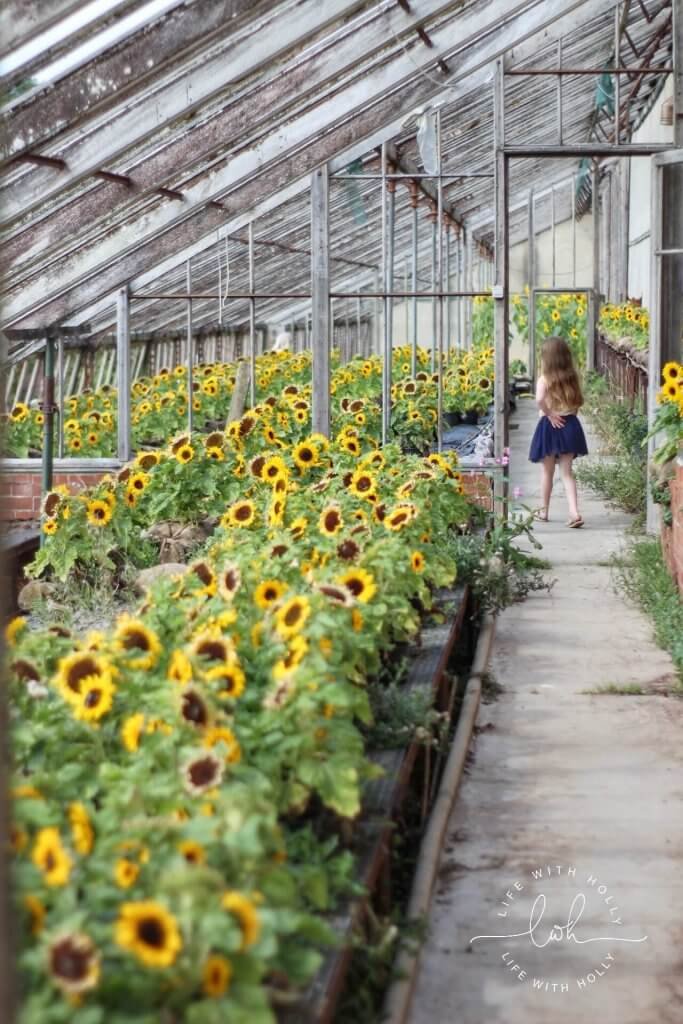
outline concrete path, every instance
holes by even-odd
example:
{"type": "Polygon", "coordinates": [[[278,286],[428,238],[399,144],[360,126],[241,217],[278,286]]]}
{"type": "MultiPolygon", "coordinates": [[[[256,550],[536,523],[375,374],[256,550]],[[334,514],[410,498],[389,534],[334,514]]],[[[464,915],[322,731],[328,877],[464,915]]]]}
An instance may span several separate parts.
{"type": "MultiPolygon", "coordinates": [[[[629,518],[585,493],[579,501],[586,525],[582,531],[567,530],[565,499],[559,486],[550,508],[551,521],[536,530],[557,581],[551,593],[541,593],[506,611],[499,621],[490,671],[503,689],[495,701],[481,705],[470,766],[449,825],[409,1024],[678,1024],[683,1017],[683,701],[661,695],[675,681],[671,659],[653,644],[649,622],[613,591],[608,558],[623,545],[629,518]],[[608,685],[639,684],[650,696],[592,695],[582,692],[608,685]],[[582,917],[574,903],[575,928],[568,926],[570,907],[579,893],[586,899],[582,917]],[[534,902],[537,919],[530,938],[528,933],[534,902]],[[469,941],[480,934],[504,937],[469,941]],[[617,941],[648,936],[642,943],[617,941]],[[556,941],[547,942],[554,924],[556,941]]],[[[525,459],[536,415],[531,402],[522,401],[513,434],[512,483],[523,488],[523,502],[538,506],[540,472],[525,459]]]]}

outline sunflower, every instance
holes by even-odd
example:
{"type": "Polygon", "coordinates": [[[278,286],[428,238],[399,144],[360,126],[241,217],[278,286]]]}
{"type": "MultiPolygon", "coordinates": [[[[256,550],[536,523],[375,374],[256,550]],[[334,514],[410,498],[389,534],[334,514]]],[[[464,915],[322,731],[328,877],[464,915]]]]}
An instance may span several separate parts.
{"type": "Polygon", "coordinates": [[[297,540],[304,536],[308,525],[308,521],[306,517],[300,516],[293,520],[289,528],[289,530],[293,538],[297,540]]]}
{"type": "Polygon", "coordinates": [[[683,365],[682,365],[672,361],[666,363],[662,370],[662,377],[664,382],[674,382],[683,381],[683,365]]]}
{"type": "Polygon", "coordinates": [[[142,471],[132,473],[129,478],[127,484],[128,489],[141,493],[145,490],[149,483],[151,478],[149,474],[142,471]]]}
{"type": "Polygon", "coordinates": [[[226,758],[226,762],[231,763],[238,763],[241,759],[241,748],[239,743],[233,732],[227,727],[221,726],[207,729],[204,735],[203,740],[204,745],[211,749],[217,745],[223,743],[227,749],[226,758]]]}
{"type": "Polygon", "coordinates": [[[415,518],[417,511],[414,505],[405,504],[398,506],[384,517],[384,525],[391,531],[396,532],[400,530],[415,518]]]}
{"type": "Polygon", "coordinates": [[[230,506],[226,514],[228,518],[227,524],[221,520],[221,525],[227,525],[237,527],[249,527],[254,523],[256,514],[254,503],[249,500],[242,499],[235,502],[230,506]]]}
{"type": "Polygon", "coordinates": [[[185,762],[182,768],[182,774],[186,790],[193,796],[199,796],[219,785],[222,780],[224,768],[223,763],[212,751],[208,750],[200,754],[194,754],[185,762]]]}
{"type": "MultiPolygon", "coordinates": [[[[292,456],[296,464],[300,470],[304,471],[318,463],[319,457],[319,450],[315,444],[309,440],[298,443],[292,451],[292,456]]],[[[298,419],[298,413],[304,410],[297,410],[294,417],[298,419]]],[[[308,417],[304,414],[303,420],[299,420],[299,422],[305,421],[308,417]]]]}
{"type": "Polygon", "coordinates": [[[48,519],[43,522],[41,529],[43,533],[48,536],[52,536],[56,534],[58,530],[58,524],[56,520],[52,519],[48,519]]]}
{"type": "Polygon", "coordinates": [[[87,810],[82,802],[74,802],[69,807],[68,815],[71,827],[73,844],[77,852],[82,856],[86,856],[90,854],[93,847],[94,837],[94,833],[87,810]]]}
{"type": "Polygon", "coordinates": [[[188,686],[182,693],[180,697],[180,713],[182,718],[189,724],[198,728],[204,728],[209,724],[210,718],[210,714],[209,709],[204,699],[197,689],[188,686]]]}
{"type": "Polygon", "coordinates": [[[418,551],[413,551],[411,555],[411,567],[414,572],[419,573],[423,572],[425,565],[425,559],[423,554],[418,551]]]}
{"type": "Polygon", "coordinates": [[[337,604],[348,606],[352,605],[354,600],[352,595],[346,587],[328,583],[323,583],[318,585],[317,590],[325,596],[329,600],[337,604]]]}
{"type": "Polygon", "coordinates": [[[61,991],[71,997],[76,997],[96,987],[100,976],[100,955],[89,936],[82,933],[72,933],[58,936],[50,944],[47,951],[47,969],[52,980],[61,991]]]}
{"type": "Polygon", "coordinates": [[[344,526],[344,522],[340,508],[336,505],[329,505],[323,509],[319,517],[318,526],[320,533],[327,536],[333,536],[340,532],[344,526]]]}
{"type": "Polygon", "coordinates": [[[175,917],[160,903],[153,901],[125,902],[119,909],[119,916],[115,926],[115,941],[121,948],[134,954],[145,966],[155,968],[164,968],[173,964],[182,948],[182,937],[175,917]]]}
{"type": "Polygon", "coordinates": [[[376,593],[377,588],[372,574],[361,568],[357,568],[349,571],[337,578],[337,582],[343,587],[347,589],[356,600],[363,603],[367,603],[376,593]]]}
{"type": "Polygon", "coordinates": [[[187,863],[193,865],[202,865],[206,863],[206,853],[204,848],[197,842],[190,840],[184,840],[177,845],[179,851],[187,863]]]}
{"type": "Polygon", "coordinates": [[[73,864],[70,856],[63,846],[59,831],[56,827],[46,827],[39,829],[32,852],[32,861],[37,868],[42,871],[45,884],[51,887],[61,887],[68,882],[73,864]]]}
{"type": "Polygon", "coordinates": [[[110,521],[112,517],[112,509],[109,503],[101,499],[95,499],[88,502],[86,509],[87,521],[91,526],[100,527],[106,526],[110,521]]]}
{"type": "Polygon", "coordinates": [[[114,635],[114,642],[117,649],[127,655],[129,666],[134,669],[149,670],[155,665],[162,650],[162,646],[156,633],[148,627],[140,620],[125,614],[119,617],[114,635]]]}
{"type": "Polygon", "coordinates": [[[192,579],[191,574],[198,578],[202,585],[201,587],[193,592],[195,596],[212,596],[216,593],[217,585],[217,581],[214,572],[205,560],[200,560],[190,564],[188,572],[188,578],[192,579]]]}
{"type": "Polygon", "coordinates": [[[123,746],[129,752],[137,752],[140,740],[145,724],[145,716],[141,713],[136,713],[127,717],[122,724],[120,733],[123,746]]]}
{"type": "Polygon", "coordinates": [[[81,694],[73,709],[74,716],[77,720],[96,723],[111,709],[116,688],[111,680],[104,680],[86,681],[81,694]]]}
{"type": "Polygon", "coordinates": [[[254,904],[249,898],[236,891],[228,891],[223,894],[221,902],[222,907],[233,915],[239,925],[242,936],[242,951],[246,950],[258,941],[261,927],[258,913],[254,904]]]}
{"type": "Polygon", "coordinates": [[[310,614],[310,605],[307,598],[303,596],[295,596],[284,603],[276,613],[275,622],[277,631],[284,639],[299,633],[310,614]]]}
{"type": "Polygon", "coordinates": [[[5,641],[8,647],[12,648],[16,646],[17,639],[19,635],[25,628],[27,624],[26,618],[21,616],[16,616],[6,625],[4,632],[5,641]]]}
{"type": "Polygon", "coordinates": [[[266,580],[259,584],[254,593],[254,602],[260,608],[269,608],[281,598],[287,589],[286,585],[277,580],[266,580]]]}
{"type": "Polygon", "coordinates": [[[17,402],[12,408],[10,412],[10,417],[13,422],[21,423],[29,416],[29,408],[24,402],[17,402]]]}
{"type": "Polygon", "coordinates": [[[79,702],[83,693],[89,688],[98,684],[112,685],[113,681],[112,669],[106,660],[89,651],[75,651],[59,660],[55,684],[62,697],[68,702],[75,705],[79,702]]]}
{"type": "Polygon", "coordinates": [[[46,915],[46,908],[40,899],[31,894],[26,894],[23,899],[24,905],[30,916],[30,926],[31,934],[35,936],[42,932],[46,915]]]}
{"type": "Polygon", "coordinates": [[[287,468],[283,458],[277,454],[263,461],[260,478],[269,483],[274,484],[279,479],[287,477],[287,468]]]}
{"type": "Polygon", "coordinates": [[[135,459],[136,464],[140,466],[142,470],[146,472],[159,464],[161,457],[158,452],[139,452],[135,459]]]}
{"type": "Polygon", "coordinates": [[[227,663],[215,666],[206,672],[207,681],[217,682],[221,688],[218,693],[219,698],[227,698],[236,699],[243,693],[246,681],[245,675],[235,658],[227,663]]]}
{"type": "Polygon", "coordinates": [[[116,885],[123,889],[130,888],[136,881],[140,871],[139,865],[127,858],[119,858],[115,863],[113,872],[116,885]]]}
{"type": "Polygon", "coordinates": [[[191,650],[194,655],[215,662],[228,662],[233,653],[231,643],[223,637],[219,628],[211,627],[202,630],[193,640],[191,650]]]}
{"type": "Polygon", "coordinates": [[[181,445],[174,453],[176,460],[182,464],[186,464],[193,460],[194,454],[194,448],[188,443],[181,445]]]}
{"type": "Polygon", "coordinates": [[[239,566],[234,562],[223,567],[219,573],[217,579],[217,591],[224,600],[231,601],[239,589],[241,584],[241,576],[239,566]]]}
{"type": "Polygon", "coordinates": [[[219,998],[225,994],[229,987],[233,972],[230,961],[222,955],[212,954],[207,957],[202,970],[202,988],[205,995],[212,998],[219,998]]]}

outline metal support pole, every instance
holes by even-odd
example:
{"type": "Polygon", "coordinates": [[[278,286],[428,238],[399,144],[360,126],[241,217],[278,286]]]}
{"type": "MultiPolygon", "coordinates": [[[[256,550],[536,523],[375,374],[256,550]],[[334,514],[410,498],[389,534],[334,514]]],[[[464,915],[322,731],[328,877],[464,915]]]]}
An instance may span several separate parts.
{"type": "MultiPolygon", "coordinates": [[[[558,75],[556,80],[557,82],[557,111],[558,133],[558,144],[563,145],[563,106],[562,87],[563,75],[558,75]]],[[[557,66],[561,71],[562,65],[562,37],[557,39],[557,66]]]]}
{"type": "MultiPolygon", "coordinates": [[[[42,491],[44,495],[52,488],[53,474],[54,407],[55,390],[54,385],[55,339],[53,331],[48,330],[45,343],[43,397],[43,413],[44,417],[42,471],[42,491]]],[[[41,532],[41,544],[43,538],[41,532]]]]}
{"type": "MultiPolygon", "coordinates": [[[[467,229],[463,227],[463,276],[464,282],[463,291],[473,290],[471,276],[471,256],[469,240],[469,233],[467,229]]],[[[467,297],[464,301],[464,349],[469,350],[472,346],[472,300],[467,297]]]]}
{"type": "Polygon", "coordinates": [[[249,290],[250,294],[249,305],[250,363],[250,404],[252,408],[255,404],[256,374],[256,354],[255,350],[256,332],[256,301],[253,295],[255,287],[254,241],[253,236],[253,222],[250,221],[248,227],[248,258],[249,290]]]}
{"type": "Polygon", "coordinates": [[[576,287],[576,195],[576,177],[572,174],[571,183],[571,248],[572,270],[572,287],[576,287]]]}
{"type": "Polygon", "coordinates": [[[601,303],[600,280],[600,220],[599,167],[596,160],[592,166],[593,245],[593,300],[590,304],[590,321],[587,326],[587,352],[586,367],[589,371],[594,369],[599,313],[601,303]]]}
{"type": "Polygon", "coordinates": [[[394,191],[389,189],[387,178],[387,143],[382,143],[382,255],[384,286],[384,331],[382,411],[382,443],[386,444],[390,435],[391,409],[393,300],[386,295],[393,290],[394,222],[394,191]]]}
{"type": "MultiPolygon", "coordinates": [[[[445,227],[444,266],[444,274],[446,285],[446,291],[450,293],[451,287],[450,264],[450,226],[447,222],[445,227]]],[[[449,295],[446,299],[446,353],[447,361],[450,357],[451,343],[451,299],[449,295]]]]}
{"type": "Polygon", "coordinates": [[[220,237],[218,237],[217,244],[217,256],[218,278],[218,322],[221,326],[223,322],[222,282],[221,252],[220,241],[220,237]]]}
{"type": "MultiPolygon", "coordinates": [[[[443,293],[443,226],[444,222],[443,207],[443,188],[441,176],[441,110],[437,108],[436,117],[437,171],[439,176],[437,180],[437,219],[436,223],[437,237],[437,265],[436,269],[437,283],[439,292],[443,293]]],[[[444,336],[444,299],[441,293],[438,298],[437,315],[437,335],[436,340],[437,362],[437,447],[438,453],[442,451],[443,417],[443,379],[444,375],[443,358],[444,336]]]]}
{"type": "Polygon", "coordinates": [[[356,337],[355,354],[358,355],[362,354],[362,342],[361,338],[362,332],[362,309],[361,305],[362,301],[359,295],[356,300],[356,337]]]}
{"type": "Polygon", "coordinates": [[[116,347],[117,383],[117,457],[123,464],[130,460],[132,451],[130,409],[130,304],[128,287],[126,285],[117,292],[117,324],[116,347]]]}
{"type": "Polygon", "coordinates": [[[553,186],[551,190],[551,233],[552,255],[552,287],[556,287],[556,231],[555,190],[553,186]]]}
{"type": "MultiPolygon", "coordinates": [[[[508,445],[508,356],[509,282],[508,159],[505,154],[505,98],[504,57],[499,57],[496,61],[494,84],[494,138],[496,175],[495,180],[495,275],[494,300],[495,378],[494,384],[495,416],[494,451],[496,459],[502,460],[504,452],[508,445]]],[[[507,507],[508,474],[504,468],[495,478],[494,493],[498,512],[506,517],[507,507]]]]}
{"type": "Polygon", "coordinates": [[[373,301],[374,305],[373,332],[372,345],[370,354],[380,354],[380,322],[383,306],[382,302],[378,296],[381,290],[380,285],[381,281],[379,269],[373,275],[373,282],[371,286],[374,290],[375,297],[373,301]]]}
{"type": "MultiPolygon", "coordinates": [[[[436,292],[437,268],[437,226],[436,219],[437,215],[436,210],[433,210],[431,216],[432,223],[431,256],[431,288],[432,292],[436,292]]],[[[435,297],[432,297],[431,303],[432,321],[431,358],[431,373],[436,372],[436,353],[437,313],[437,302],[435,297]]]]}
{"type": "Polygon", "coordinates": [[[673,30],[674,106],[673,143],[676,148],[683,148],[683,10],[680,3],[674,2],[672,8],[673,30]]]}
{"type": "MultiPolygon", "coordinates": [[[[194,357],[193,334],[193,318],[192,299],[188,297],[186,310],[187,376],[187,400],[188,406],[187,410],[188,430],[191,434],[193,428],[193,408],[194,396],[193,379],[194,357]]],[[[187,295],[192,295],[191,261],[189,258],[186,262],[186,281],[187,295]]]]}
{"type": "Polygon", "coordinates": [[[533,188],[529,193],[528,200],[528,279],[529,283],[528,306],[528,328],[529,364],[528,369],[531,380],[535,382],[536,368],[536,334],[534,293],[536,282],[535,222],[535,202],[533,188]]]}
{"type": "MultiPolygon", "coordinates": [[[[617,72],[614,76],[614,142],[618,145],[620,141],[620,109],[621,105],[620,92],[620,76],[617,72]]],[[[620,0],[617,1],[615,8],[615,22],[614,31],[615,35],[614,44],[614,67],[618,69],[621,65],[620,58],[621,18],[621,5],[620,0]]]]}
{"type": "MultiPolygon", "coordinates": [[[[651,278],[650,327],[648,351],[648,425],[652,429],[658,406],[657,395],[659,390],[662,361],[662,305],[661,300],[662,276],[663,208],[663,169],[652,160],[651,165],[652,180],[651,201],[651,278]]],[[[647,493],[646,528],[648,533],[655,534],[659,532],[659,520],[658,507],[653,500],[650,483],[648,480],[647,493]]],[[[648,439],[648,464],[650,464],[657,444],[657,437],[651,435],[648,439]]]]}
{"type": "Polygon", "coordinates": [[[57,393],[58,415],[58,457],[63,459],[64,455],[64,348],[64,342],[61,336],[58,341],[57,366],[57,393]]]}
{"type": "MultiPolygon", "coordinates": [[[[408,344],[410,324],[410,308],[407,298],[404,301],[404,319],[405,317],[404,344],[408,344]]],[[[408,261],[404,257],[403,264],[403,269],[404,291],[409,292],[409,280],[408,261]]]]}
{"type": "Polygon", "coordinates": [[[330,349],[331,345],[330,330],[329,265],[329,186],[328,169],[325,165],[313,171],[311,185],[311,282],[312,301],[311,324],[311,342],[313,359],[312,370],[313,391],[312,400],[312,430],[329,437],[330,427],[330,349]]]}
{"type": "MultiPolygon", "coordinates": [[[[413,186],[411,195],[412,215],[412,292],[417,293],[418,275],[418,204],[417,187],[413,186]]],[[[417,368],[418,309],[418,302],[417,295],[413,295],[412,300],[411,370],[412,378],[416,376],[417,368]]]]}
{"type": "Polygon", "coordinates": [[[630,253],[629,244],[630,222],[630,160],[623,160],[620,164],[620,204],[619,215],[620,235],[619,268],[619,293],[617,297],[618,302],[622,303],[628,298],[629,290],[629,265],[630,253]]]}

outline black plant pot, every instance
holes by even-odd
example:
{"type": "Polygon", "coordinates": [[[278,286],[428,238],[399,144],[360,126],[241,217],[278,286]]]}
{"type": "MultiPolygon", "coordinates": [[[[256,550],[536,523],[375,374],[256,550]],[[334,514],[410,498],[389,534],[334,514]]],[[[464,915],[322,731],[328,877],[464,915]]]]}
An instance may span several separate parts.
{"type": "Polygon", "coordinates": [[[456,411],[449,411],[443,413],[443,418],[446,424],[451,427],[458,425],[461,421],[461,414],[456,411]]]}
{"type": "Polygon", "coordinates": [[[471,409],[464,412],[462,419],[463,423],[470,425],[477,425],[479,417],[478,411],[475,409],[471,409]]]}

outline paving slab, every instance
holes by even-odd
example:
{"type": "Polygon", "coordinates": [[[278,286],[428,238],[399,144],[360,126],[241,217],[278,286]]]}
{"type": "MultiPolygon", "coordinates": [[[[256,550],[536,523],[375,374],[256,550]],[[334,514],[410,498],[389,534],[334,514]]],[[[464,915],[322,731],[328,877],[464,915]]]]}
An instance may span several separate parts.
{"type": "MultiPolygon", "coordinates": [[[[550,521],[535,529],[556,582],[550,593],[539,593],[500,616],[490,669],[502,690],[496,700],[481,706],[469,765],[447,832],[409,1022],[418,1024],[680,1024],[683,1019],[683,700],[665,695],[676,683],[671,658],[654,644],[650,622],[615,591],[610,559],[625,546],[632,519],[585,492],[579,498],[586,525],[582,530],[568,530],[561,486],[551,504],[550,521]],[[609,685],[639,685],[647,695],[597,695],[589,691],[609,685]]],[[[520,402],[512,439],[511,483],[523,490],[520,502],[538,506],[540,471],[525,460],[536,414],[531,403],[520,402]]],[[[597,445],[588,430],[589,448],[597,445]]]]}

